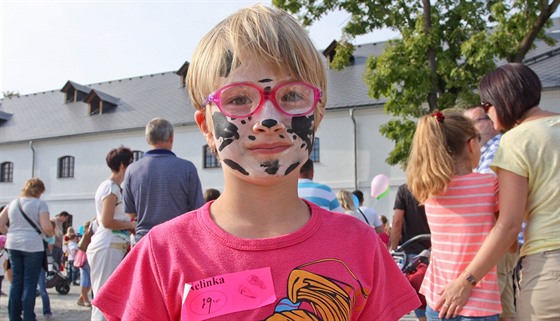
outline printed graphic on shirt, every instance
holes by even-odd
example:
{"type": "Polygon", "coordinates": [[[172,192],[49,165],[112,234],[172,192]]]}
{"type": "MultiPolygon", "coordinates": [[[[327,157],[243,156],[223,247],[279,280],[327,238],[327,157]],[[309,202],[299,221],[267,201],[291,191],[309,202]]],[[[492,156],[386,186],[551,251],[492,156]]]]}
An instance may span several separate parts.
{"type": "Polygon", "coordinates": [[[270,268],[266,268],[221,275],[193,282],[185,285],[181,317],[183,321],[199,321],[236,312],[260,308],[276,302],[270,316],[263,320],[270,321],[278,320],[341,321],[350,320],[351,311],[357,312],[361,311],[371,290],[364,288],[359,280],[344,262],[336,259],[325,259],[305,264],[297,267],[290,272],[286,285],[286,297],[277,300],[270,268]],[[329,271],[329,277],[320,271],[329,271]]]}
{"type": "Polygon", "coordinates": [[[345,263],[337,259],[324,259],[299,266],[290,273],[287,285],[287,297],[281,299],[276,305],[274,313],[265,321],[285,320],[334,321],[345,321],[350,320],[351,311],[358,312],[363,309],[370,290],[364,288],[359,280],[345,263]],[[328,271],[338,271],[331,276],[322,275],[319,271],[326,270],[323,265],[328,265],[328,271]],[[358,300],[360,296],[364,300],[358,300]]]}

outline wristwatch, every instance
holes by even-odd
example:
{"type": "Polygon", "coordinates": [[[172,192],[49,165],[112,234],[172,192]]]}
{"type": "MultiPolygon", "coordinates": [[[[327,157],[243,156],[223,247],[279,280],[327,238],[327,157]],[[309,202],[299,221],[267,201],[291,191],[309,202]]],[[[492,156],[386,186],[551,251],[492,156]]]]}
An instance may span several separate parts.
{"type": "Polygon", "coordinates": [[[473,275],[472,274],[468,274],[464,272],[465,276],[465,280],[471,284],[472,286],[476,286],[477,282],[477,281],[473,275]]]}

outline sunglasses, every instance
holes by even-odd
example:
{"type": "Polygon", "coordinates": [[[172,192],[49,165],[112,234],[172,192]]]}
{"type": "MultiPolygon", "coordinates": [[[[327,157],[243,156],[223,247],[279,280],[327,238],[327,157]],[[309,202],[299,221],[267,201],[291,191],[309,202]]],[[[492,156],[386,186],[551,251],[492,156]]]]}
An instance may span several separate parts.
{"type": "Polygon", "coordinates": [[[487,114],[489,110],[493,105],[489,103],[482,103],[482,107],[487,114]]]}

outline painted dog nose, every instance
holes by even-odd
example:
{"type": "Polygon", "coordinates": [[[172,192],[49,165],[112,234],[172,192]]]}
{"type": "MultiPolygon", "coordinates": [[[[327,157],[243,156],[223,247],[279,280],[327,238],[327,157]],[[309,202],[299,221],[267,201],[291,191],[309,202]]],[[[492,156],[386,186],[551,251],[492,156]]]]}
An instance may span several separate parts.
{"type": "Polygon", "coordinates": [[[261,122],[262,125],[270,129],[271,128],[277,125],[279,123],[276,120],[272,119],[266,119],[261,122]]]}

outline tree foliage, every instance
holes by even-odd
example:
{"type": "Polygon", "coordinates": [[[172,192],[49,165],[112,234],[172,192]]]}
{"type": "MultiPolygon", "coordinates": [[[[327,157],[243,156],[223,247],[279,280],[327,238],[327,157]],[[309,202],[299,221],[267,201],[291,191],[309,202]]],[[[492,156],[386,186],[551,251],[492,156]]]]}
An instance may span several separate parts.
{"type": "Polygon", "coordinates": [[[343,36],[330,67],[337,69],[343,69],[353,49],[351,42],[354,37],[382,28],[397,30],[400,34],[400,39],[389,40],[382,55],[368,58],[364,78],[372,98],[388,98],[384,111],[396,117],[379,128],[382,134],[396,143],[387,160],[390,165],[406,164],[417,118],[438,109],[466,106],[479,103],[476,88],[482,76],[495,68],[495,60],[502,59],[512,62],[521,62],[538,37],[551,45],[554,40],[545,36],[544,29],[550,22],[550,16],[556,11],[560,0],[481,1],[447,0],[434,1],[424,0],[380,0],[376,1],[350,0],[273,0],[273,4],[295,14],[306,27],[332,11],[344,10],[350,14],[350,19],[343,28],[343,36]]]}
{"type": "Polygon", "coordinates": [[[19,92],[13,91],[7,90],[9,91],[6,91],[2,92],[4,98],[20,97],[18,96],[20,96],[19,92]]]}

